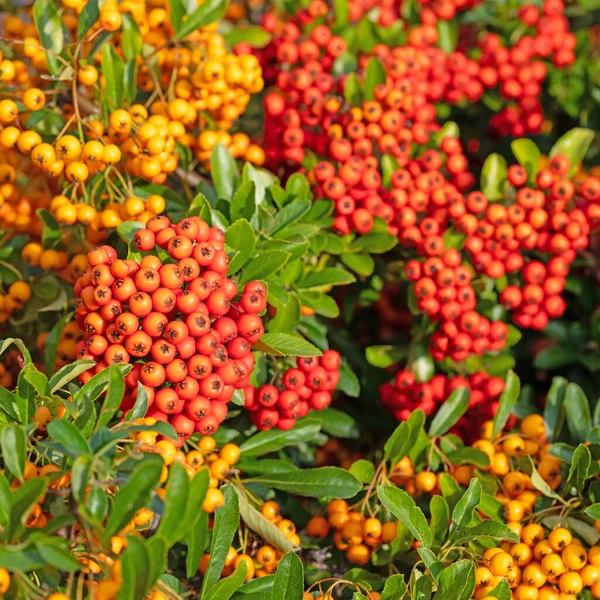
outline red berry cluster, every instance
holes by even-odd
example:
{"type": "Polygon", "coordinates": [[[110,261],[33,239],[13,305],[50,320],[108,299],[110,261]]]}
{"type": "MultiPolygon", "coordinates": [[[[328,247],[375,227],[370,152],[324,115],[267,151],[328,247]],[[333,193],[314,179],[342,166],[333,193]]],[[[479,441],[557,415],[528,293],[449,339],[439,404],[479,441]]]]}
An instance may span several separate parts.
{"type": "Polygon", "coordinates": [[[150,219],[134,236],[134,245],[143,253],[159,250],[169,255],[164,260],[153,254],[145,254],[141,260],[120,260],[112,247],[104,246],[88,252],[89,268],[78,278],[74,289],[79,302],[76,312],[77,322],[87,335],[78,348],[80,358],[95,360],[97,364],[92,372],[86,372],[80,377],[83,383],[110,365],[132,363],[132,369],[126,377],[126,392],[121,408],[128,411],[136,400],[140,384],[145,389],[151,409],[148,416],[170,422],[178,433],[181,444],[196,431],[204,435],[214,433],[227,414],[227,404],[236,390],[247,386],[255,364],[250,345],[262,336],[264,329],[259,313],[266,308],[266,288],[261,282],[249,282],[239,295],[237,283],[226,277],[229,263],[224,247],[224,234],[197,217],[189,217],[174,225],[165,215],[150,219]]]}
{"type": "Polygon", "coordinates": [[[414,410],[419,409],[429,416],[437,412],[453,391],[459,388],[466,388],[470,390],[468,417],[462,417],[452,430],[460,435],[466,441],[478,438],[481,424],[493,418],[498,408],[499,398],[505,387],[505,381],[499,377],[493,377],[484,372],[475,373],[467,377],[457,376],[449,377],[441,374],[435,375],[429,382],[418,382],[411,370],[402,370],[397,374],[393,383],[383,384],[380,389],[381,398],[385,408],[399,421],[406,421],[414,410]]]}
{"type": "Polygon", "coordinates": [[[259,430],[266,430],[276,427],[282,430],[288,430],[293,427],[297,419],[306,416],[310,410],[323,410],[331,404],[333,392],[339,382],[341,357],[336,350],[326,350],[321,357],[299,357],[295,368],[289,368],[282,374],[279,387],[272,384],[266,384],[259,387],[249,386],[244,387],[245,406],[250,412],[250,419],[259,430]]]}

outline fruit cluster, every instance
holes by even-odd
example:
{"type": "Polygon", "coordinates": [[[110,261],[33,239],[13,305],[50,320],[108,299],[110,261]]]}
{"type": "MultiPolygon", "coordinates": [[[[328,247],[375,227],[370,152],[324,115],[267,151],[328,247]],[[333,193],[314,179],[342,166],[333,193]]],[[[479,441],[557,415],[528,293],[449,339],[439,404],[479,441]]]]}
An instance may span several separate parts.
{"type": "Polygon", "coordinates": [[[244,387],[244,406],[249,411],[252,422],[260,430],[268,430],[275,427],[281,430],[290,430],[295,424],[297,419],[306,416],[310,410],[323,410],[331,404],[333,392],[338,384],[340,376],[341,355],[336,350],[327,350],[319,357],[298,357],[296,367],[288,369],[281,374],[279,387],[271,383],[259,387],[249,386],[244,387]]]}
{"type": "MultiPolygon", "coordinates": [[[[260,339],[264,330],[259,314],[266,306],[266,289],[260,281],[246,284],[237,302],[238,286],[227,275],[229,260],[223,248],[224,234],[197,217],[189,217],[174,225],[167,217],[154,217],[147,222],[147,227],[136,232],[133,243],[142,256],[139,260],[120,260],[112,248],[104,246],[88,252],[89,269],[80,276],[75,285],[75,293],[80,301],[76,313],[76,321],[86,334],[86,340],[79,343],[79,357],[97,361],[94,372],[99,372],[111,364],[133,364],[126,378],[127,389],[121,409],[131,409],[141,389],[148,397],[151,417],[171,422],[178,434],[181,446],[196,430],[206,436],[214,432],[227,414],[227,404],[236,390],[246,387],[255,363],[250,344],[260,339]],[[168,254],[164,259],[149,253],[155,249],[168,254]]],[[[83,383],[93,375],[90,371],[81,376],[83,383]]]]}
{"type": "Polygon", "coordinates": [[[344,552],[348,561],[354,564],[363,565],[368,563],[374,550],[382,544],[388,543],[396,538],[398,530],[397,522],[392,521],[383,523],[375,516],[367,517],[362,513],[355,510],[350,510],[347,501],[340,499],[330,501],[327,507],[327,517],[319,516],[314,517],[307,523],[306,532],[308,536],[321,539],[328,536],[330,529],[334,529],[333,542],[337,549],[344,552]]]}

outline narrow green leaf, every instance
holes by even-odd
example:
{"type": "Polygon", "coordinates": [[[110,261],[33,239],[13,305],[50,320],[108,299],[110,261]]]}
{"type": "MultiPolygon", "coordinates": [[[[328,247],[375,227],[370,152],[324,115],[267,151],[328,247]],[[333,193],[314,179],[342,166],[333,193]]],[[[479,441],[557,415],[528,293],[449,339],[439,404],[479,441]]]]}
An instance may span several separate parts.
{"type": "Polygon", "coordinates": [[[493,428],[492,439],[494,439],[503,429],[507,422],[511,412],[518,400],[520,391],[520,380],[514,371],[510,370],[507,375],[504,390],[501,395],[497,411],[493,421],[493,428]]]}
{"type": "Polygon", "coordinates": [[[392,486],[381,486],[378,490],[378,497],[387,509],[403,523],[423,546],[430,547],[432,543],[432,533],[421,509],[417,507],[413,498],[403,490],[392,486]]]}
{"type": "Polygon", "coordinates": [[[275,575],[275,579],[271,595],[271,600],[302,600],[304,589],[304,574],[302,561],[292,552],[287,552],[281,559],[278,565],[275,575]]]}
{"type": "Polygon", "coordinates": [[[429,436],[437,436],[445,434],[448,430],[456,424],[460,418],[464,415],[468,408],[470,396],[470,390],[466,388],[456,388],[450,395],[433,418],[429,431],[429,436]]]}

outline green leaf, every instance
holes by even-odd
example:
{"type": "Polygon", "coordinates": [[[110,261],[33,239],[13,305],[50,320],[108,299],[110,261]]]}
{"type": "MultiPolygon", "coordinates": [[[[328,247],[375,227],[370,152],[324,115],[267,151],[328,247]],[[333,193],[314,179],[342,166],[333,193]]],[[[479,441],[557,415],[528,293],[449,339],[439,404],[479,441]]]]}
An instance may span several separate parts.
{"type": "Polygon", "coordinates": [[[335,25],[340,28],[346,26],[348,22],[349,10],[348,4],[347,0],[334,0],[335,21],[335,25]]]}
{"type": "Polygon", "coordinates": [[[125,65],[123,60],[117,53],[112,43],[103,44],[102,51],[102,59],[101,63],[102,69],[106,82],[105,92],[106,96],[111,103],[113,109],[119,108],[123,105],[124,91],[124,71],[125,65]]]}
{"type": "Polygon", "coordinates": [[[119,408],[123,399],[125,391],[125,375],[118,369],[116,365],[110,365],[108,369],[109,370],[108,379],[108,386],[103,404],[99,414],[95,430],[104,425],[108,424],[119,408]]]}
{"type": "MultiPolygon", "coordinates": [[[[164,574],[167,567],[167,548],[163,539],[155,536],[145,541],[145,546],[148,557],[148,572],[146,586],[147,593],[151,590],[154,585],[159,579],[164,581],[166,577],[172,577],[164,574]]],[[[178,579],[174,578],[177,583],[181,585],[178,579]]]]}
{"type": "MultiPolygon", "coordinates": [[[[44,364],[46,373],[53,373],[54,371],[58,348],[64,327],[73,317],[73,313],[71,312],[65,314],[54,324],[47,337],[44,347],[44,364]]],[[[90,364],[94,364],[92,360],[90,364]]]]}
{"type": "Polygon", "coordinates": [[[203,595],[202,598],[208,600],[229,600],[234,593],[239,589],[244,582],[246,576],[247,568],[246,562],[241,561],[233,574],[221,580],[213,587],[209,590],[206,596],[203,595]]]}
{"type": "Polygon", "coordinates": [[[422,383],[427,382],[432,378],[435,371],[435,366],[431,355],[425,345],[421,344],[413,344],[409,353],[410,360],[409,367],[415,376],[418,382],[422,383]]]}
{"type": "Polygon", "coordinates": [[[451,464],[456,465],[471,464],[481,468],[488,467],[490,463],[489,457],[482,451],[474,448],[467,447],[463,447],[447,453],[447,457],[451,464]]]}
{"type": "Polygon", "coordinates": [[[496,598],[499,600],[511,600],[512,596],[510,587],[506,580],[502,579],[498,585],[491,591],[486,594],[486,597],[491,597],[496,598]]]}
{"type": "Polygon", "coordinates": [[[591,517],[596,520],[600,520],[600,503],[597,503],[590,506],[585,509],[585,513],[591,517]]]}
{"type": "Polygon", "coordinates": [[[71,487],[73,496],[78,503],[85,503],[86,490],[92,466],[92,460],[90,456],[83,455],[74,460],[71,473],[71,487]]]}
{"type": "Polygon", "coordinates": [[[178,539],[180,532],[182,538],[185,531],[180,531],[179,524],[181,523],[188,499],[190,483],[189,477],[183,466],[175,462],[170,467],[169,472],[169,476],[166,489],[165,508],[160,524],[156,532],[156,535],[163,537],[168,547],[172,546],[178,539]]]}
{"type": "Polygon", "coordinates": [[[364,98],[362,84],[356,73],[350,73],[347,77],[344,84],[344,98],[351,106],[355,107],[360,106],[364,98]]]}
{"type": "Polygon", "coordinates": [[[574,441],[581,443],[586,442],[589,431],[592,429],[592,421],[589,403],[585,394],[580,386],[574,383],[570,383],[566,386],[564,398],[564,404],[566,411],[568,428],[574,441]]]}
{"type": "Polygon", "coordinates": [[[438,581],[438,590],[434,596],[434,600],[469,600],[474,592],[476,584],[475,573],[475,563],[467,558],[456,562],[447,567],[440,573],[438,581]]]}
{"type": "Polygon", "coordinates": [[[530,456],[523,456],[519,462],[521,468],[530,476],[532,485],[545,496],[561,502],[562,504],[566,504],[564,500],[560,495],[553,491],[547,483],[541,476],[537,470],[530,456]]]}
{"type": "Polygon", "coordinates": [[[47,540],[41,540],[36,542],[36,547],[40,555],[45,562],[61,571],[72,572],[79,571],[83,565],[66,549],[60,543],[56,543],[58,540],[51,538],[47,538],[47,540]]]}
{"type": "Polygon", "coordinates": [[[291,253],[281,250],[269,250],[256,253],[241,275],[241,283],[246,283],[253,280],[262,280],[280,271],[289,259],[291,253]]]}
{"type": "Polygon", "coordinates": [[[148,581],[149,567],[149,558],[144,544],[142,540],[131,535],[127,537],[127,546],[121,557],[122,582],[117,596],[117,600],[143,600],[145,595],[148,581]]]}
{"type": "Polygon", "coordinates": [[[458,529],[462,529],[469,526],[475,513],[475,509],[480,503],[482,496],[482,490],[481,485],[478,479],[473,478],[467,490],[456,505],[452,513],[452,522],[450,526],[450,535],[453,535],[458,529]]]}
{"type": "Polygon", "coordinates": [[[91,453],[91,448],[88,442],[83,436],[76,426],[69,422],[63,419],[53,419],[47,426],[47,430],[50,437],[56,442],[62,445],[65,449],[72,457],[76,457],[80,455],[86,455],[91,453]]]}
{"type": "Polygon", "coordinates": [[[206,0],[185,19],[182,22],[181,26],[176,32],[174,38],[176,40],[184,38],[201,27],[205,26],[220,20],[225,15],[227,2],[226,0],[206,0]]]}
{"type": "Polygon", "coordinates": [[[359,237],[352,243],[351,248],[353,251],[364,252],[371,254],[381,254],[387,252],[393,248],[398,244],[398,240],[396,236],[386,232],[372,232],[359,237]]]}
{"type": "Polygon", "coordinates": [[[144,461],[134,470],[128,479],[120,488],[115,496],[113,504],[102,539],[106,542],[126,525],[133,517],[137,510],[145,506],[149,499],[151,490],[158,484],[164,463],[161,457],[155,455],[145,456],[144,461]]]}
{"type": "Polygon", "coordinates": [[[148,409],[148,395],[143,385],[138,380],[137,389],[138,393],[133,407],[130,412],[126,414],[126,420],[133,420],[145,417],[148,409]]]}
{"type": "Polygon", "coordinates": [[[374,464],[370,461],[363,459],[359,459],[352,464],[349,469],[349,472],[353,475],[360,481],[363,483],[370,483],[373,479],[375,475],[376,471],[374,464]]]}
{"type": "Polygon", "coordinates": [[[499,404],[496,414],[493,421],[493,427],[492,440],[503,430],[510,416],[511,412],[518,400],[520,392],[520,380],[514,371],[510,370],[507,375],[504,389],[500,397],[499,404]]]}
{"type": "Polygon", "coordinates": [[[442,495],[436,495],[431,498],[430,505],[430,511],[431,515],[430,526],[432,533],[434,546],[441,546],[445,539],[448,529],[448,524],[450,517],[450,513],[448,504],[442,495]]]}
{"type": "Polygon", "coordinates": [[[413,412],[408,420],[400,424],[388,439],[384,446],[384,460],[389,460],[393,466],[397,462],[407,455],[410,450],[415,444],[419,435],[423,430],[426,418],[423,411],[418,409],[413,412]]]}
{"type": "Polygon", "coordinates": [[[478,539],[489,539],[497,541],[507,540],[516,543],[520,541],[519,536],[511,531],[505,524],[492,520],[485,520],[474,526],[458,531],[456,536],[453,542],[455,547],[461,546],[478,539]]]}
{"type": "Polygon", "coordinates": [[[548,442],[553,442],[557,440],[564,423],[564,412],[563,405],[567,383],[566,379],[562,377],[554,377],[549,391],[547,395],[543,414],[548,442]]]}
{"type": "Polygon", "coordinates": [[[423,547],[419,547],[417,551],[434,580],[437,582],[439,576],[444,569],[444,563],[442,563],[430,549],[423,547]]]}
{"type": "Polygon", "coordinates": [[[238,497],[231,484],[222,488],[225,500],[224,505],[216,509],[215,514],[215,523],[213,531],[210,552],[210,560],[202,584],[202,590],[200,596],[203,599],[211,597],[211,591],[219,579],[230,547],[239,524],[239,508],[238,497]]]}
{"type": "Polygon", "coordinates": [[[274,218],[274,225],[270,231],[270,235],[273,236],[288,226],[296,222],[310,210],[311,204],[310,200],[296,199],[277,212],[274,218]]]}
{"type": "Polygon", "coordinates": [[[197,573],[202,554],[207,547],[209,538],[208,517],[208,513],[201,510],[198,519],[188,532],[185,539],[186,544],[188,549],[186,557],[186,577],[189,579],[197,573]]]}
{"type": "Polygon", "coordinates": [[[420,508],[417,507],[413,498],[403,490],[390,485],[378,487],[378,497],[387,509],[403,523],[423,546],[430,547],[433,539],[432,534],[424,515],[420,508]]]}
{"type": "Polygon", "coordinates": [[[302,561],[292,552],[287,552],[280,560],[275,575],[275,579],[271,595],[271,600],[302,600],[304,589],[304,573],[302,561]]]}
{"type": "Polygon", "coordinates": [[[295,295],[289,295],[288,302],[278,307],[277,308],[277,313],[274,319],[268,322],[267,328],[270,333],[290,331],[295,330],[301,316],[300,302],[295,295]]]}
{"type": "MultiPolygon", "coordinates": [[[[218,143],[213,149],[210,162],[213,183],[219,199],[230,200],[232,199],[235,187],[235,182],[238,176],[236,164],[230,153],[222,144],[218,143]]],[[[201,10],[204,6],[219,3],[225,6],[224,0],[207,0],[196,10],[201,10]]]]}
{"type": "Polygon", "coordinates": [[[366,360],[371,365],[383,369],[399,363],[402,359],[406,357],[406,350],[390,345],[382,345],[378,346],[370,346],[366,348],[365,353],[366,360]]]}
{"type": "Polygon", "coordinates": [[[19,533],[25,530],[25,524],[30,511],[47,489],[48,480],[44,478],[36,478],[38,479],[27,480],[18,487],[12,494],[12,501],[8,510],[9,518],[2,535],[2,539],[9,540],[18,537],[19,533]]]}
{"type": "Polygon", "coordinates": [[[254,348],[270,354],[281,356],[320,356],[322,353],[318,348],[297,334],[293,334],[280,332],[265,333],[260,340],[253,345],[254,348]]]}
{"type": "Polygon", "coordinates": [[[249,25],[247,26],[237,27],[227,32],[223,36],[227,44],[233,47],[241,43],[245,43],[254,48],[263,48],[269,43],[272,38],[272,34],[267,31],[262,27],[255,25],[249,25]]]}
{"type": "Polygon", "coordinates": [[[450,54],[455,51],[458,41],[459,33],[457,24],[455,20],[447,20],[439,19],[437,23],[438,41],[438,45],[446,54],[450,54]]]}
{"type": "Polygon", "coordinates": [[[126,59],[128,61],[135,61],[142,51],[142,38],[137,23],[130,14],[124,13],[122,16],[122,25],[123,37],[121,45],[126,59]]]}
{"type": "Polygon", "coordinates": [[[322,431],[337,438],[354,439],[359,438],[359,429],[355,420],[349,415],[343,412],[333,408],[328,408],[321,411],[317,411],[311,414],[310,418],[320,421],[322,431]]]}
{"type": "Polygon", "coordinates": [[[25,572],[41,569],[46,566],[46,561],[44,561],[37,550],[30,546],[23,549],[21,545],[5,545],[0,547],[0,566],[12,572],[16,571],[25,572]]]}
{"type": "Polygon", "coordinates": [[[99,18],[99,4],[98,0],[88,0],[85,4],[78,18],[77,39],[82,40],[85,35],[98,20],[99,18]]]}
{"type": "Polygon", "coordinates": [[[319,432],[321,428],[321,423],[313,419],[311,414],[311,419],[304,420],[296,424],[292,429],[285,431],[274,429],[257,433],[239,445],[243,458],[248,458],[265,455],[279,450],[287,446],[296,445],[305,441],[311,441],[319,432]]]}
{"type": "Polygon", "coordinates": [[[437,413],[434,417],[430,426],[429,433],[430,436],[437,436],[445,434],[449,429],[455,425],[468,409],[470,396],[470,390],[466,388],[457,388],[452,392],[448,398],[442,405],[437,413]]]}
{"type": "Polygon", "coordinates": [[[256,190],[254,182],[250,181],[240,185],[235,192],[231,201],[230,214],[232,222],[243,218],[249,221],[252,220],[256,210],[256,190]]]}
{"type": "Polygon", "coordinates": [[[234,221],[232,225],[225,231],[226,246],[235,252],[230,262],[228,273],[232,274],[236,272],[245,265],[252,256],[256,246],[256,235],[250,223],[245,219],[239,219],[234,221]]]}
{"type": "Polygon", "coordinates": [[[507,166],[506,159],[502,156],[498,154],[491,154],[486,160],[483,166],[481,174],[481,183],[480,181],[481,190],[491,202],[501,200],[504,196],[504,192],[506,183],[507,171],[507,166]]]}
{"type": "Polygon", "coordinates": [[[344,265],[356,272],[358,274],[366,277],[371,275],[374,271],[375,265],[374,259],[369,254],[349,253],[343,253],[340,258],[344,265]]]}
{"type": "Polygon", "coordinates": [[[51,75],[58,76],[64,67],[56,55],[60,55],[64,47],[65,40],[61,17],[58,11],[58,6],[51,0],[36,0],[33,5],[33,18],[38,34],[41,48],[47,50],[46,55],[48,67],[51,75]]]}
{"type": "Polygon", "coordinates": [[[539,170],[541,159],[541,153],[534,141],[527,139],[516,139],[511,144],[511,148],[517,160],[527,173],[530,182],[533,182],[539,170]]]}
{"type": "Polygon", "coordinates": [[[590,451],[587,446],[580,444],[575,450],[569,472],[568,478],[568,482],[575,486],[576,489],[581,492],[589,475],[592,459],[590,451]]]}
{"type": "Polygon", "coordinates": [[[282,552],[288,552],[293,549],[293,545],[280,529],[265,517],[255,508],[250,504],[246,497],[246,494],[243,488],[233,487],[238,496],[240,515],[247,527],[256,533],[261,539],[282,552]]]}
{"type": "Polygon", "coordinates": [[[401,574],[397,574],[386,578],[386,582],[381,594],[381,600],[402,600],[407,593],[407,586],[404,580],[404,576],[401,574]]]}
{"type": "Polygon", "coordinates": [[[549,156],[551,158],[557,155],[563,155],[569,159],[571,167],[569,173],[571,175],[575,173],[579,164],[582,162],[596,134],[592,130],[583,128],[574,128],[563,135],[554,145],[550,151],[549,156]]]}
{"type": "Polygon", "coordinates": [[[310,497],[351,498],[359,492],[362,486],[360,482],[349,472],[337,467],[321,467],[319,468],[299,470],[285,473],[277,473],[262,477],[254,478],[251,481],[273,489],[277,489],[288,493],[310,497]]]}
{"type": "Polygon", "coordinates": [[[343,359],[340,370],[340,380],[336,389],[351,397],[356,398],[360,395],[360,383],[357,376],[348,365],[346,360],[343,359]]]}
{"type": "Polygon", "coordinates": [[[374,91],[377,85],[381,84],[386,82],[387,76],[386,70],[380,59],[376,57],[372,57],[369,61],[366,68],[365,75],[364,85],[363,87],[365,100],[370,101],[374,100],[374,91]]]}
{"type": "Polygon", "coordinates": [[[298,282],[297,287],[302,290],[311,289],[327,286],[347,285],[356,281],[355,277],[347,271],[340,268],[333,267],[329,268],[326,268],[321,271],[311,272],[305,276],[302,280],[298,282]]]}
{"type": "Polygon", "coordinates": [[[26,460],[27,448],[27,437],[24,428],[14,423],[10,423],[0,428],[0,446],[2,450],[2,457],[4,464],[11,474],[23,482],[24,469],[26,460]]]}

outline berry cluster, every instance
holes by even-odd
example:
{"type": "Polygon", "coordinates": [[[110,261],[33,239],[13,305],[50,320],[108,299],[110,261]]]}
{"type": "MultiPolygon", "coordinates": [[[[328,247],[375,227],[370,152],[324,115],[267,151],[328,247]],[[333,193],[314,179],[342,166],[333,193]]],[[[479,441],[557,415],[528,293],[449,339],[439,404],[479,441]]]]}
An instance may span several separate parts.
{"type": "MultiPolygon", "coordinates": [[[[152,407],[148,416],[171,421],[179,436],[181,445],[195,430],[205,435],[213,433],[226,416],[228,403],[236,389],[246,387],[255,363],[250,346],[265,332],[259,314],[266,306],[266,289],[260,281],[247,283],[237,302],[238,288],[235,282],[226,277],[229,261],[223,247],[224,233],[194,216],[174,224],[166,217],[154,217],[147,222],[147,227],[136,232],[133,243],[144,256],[139,260],[120,260],[112,248],[104,246],[88,252],[90,268],[80,276],[75,285],[75,292],[80,301],[76,313],[77,322],[86,334],[86,340],[80,342],[79,357],[96,360],[95,373],[112,364],[134,363],[126,378],[127,390],[122,406],[124,411],[132,406],[142,385],[152,407]],[[163,259],[148,253],[156,249],[167,252],[169,258],[163,259]]],[[[93,375],[90,371],[80,376],[84,382],[93,375]]]]}
{"type": "Polygon", "coordinates": [[[383,523],[377,517],[367,517],[361,512],[350,510],[347,501],[340,499],[330,501],[327,507],[327,517],[318,516],[311,518],[307,525],[306,530],[308,536],[321,539],[328,536],[330,529],[334,530],[333,541],[337,549],[344,552],[348,561],[355,564],[364,565],[368,563],[374,550],[382,544],[388,543],[396,538],[398,529],[397,522],[392,521],[383,523]]]}
{"type": "Polygon", "coordinates": [[[250,419],[259,430],[266,430],[276,427],[282,430],[289,430],[295,425],[296,419],[306,416],[310,410],[323,410],[331,404],[332,398],[331,394],[335,390],[340,378],[341,355],[336,350],[326,350],[321,357],[301,357],[297,359],[297,367],[288,369],[282,374],[280,388],[273,384],[266,384],[259,387],[249,386],[244,387],[245,408],[250,411],[250,419]]]}
{"type": "Polygon", "coordinates": [[[477,432],[478,427],[495,415],[499,402],[499,398],[504,390],[505,384],[504,380],[499,377],[493,377],[484,372],[475,373],[467,377],[457,376],[449,377],[441,374],[435,375],[429,382],[419,382],[410,370],[402,370],[396,376],[393,383],[383,384],[380,389],[381,398],[385,408],[399,420],[406,421],[414,410],[420,409],[427,415],[433,415],[453,391],[459,388],[469,389],[470,395],[468,417],[462,417],[453,429],[464,439],[472,439],[474,431],[477,432]]]}

